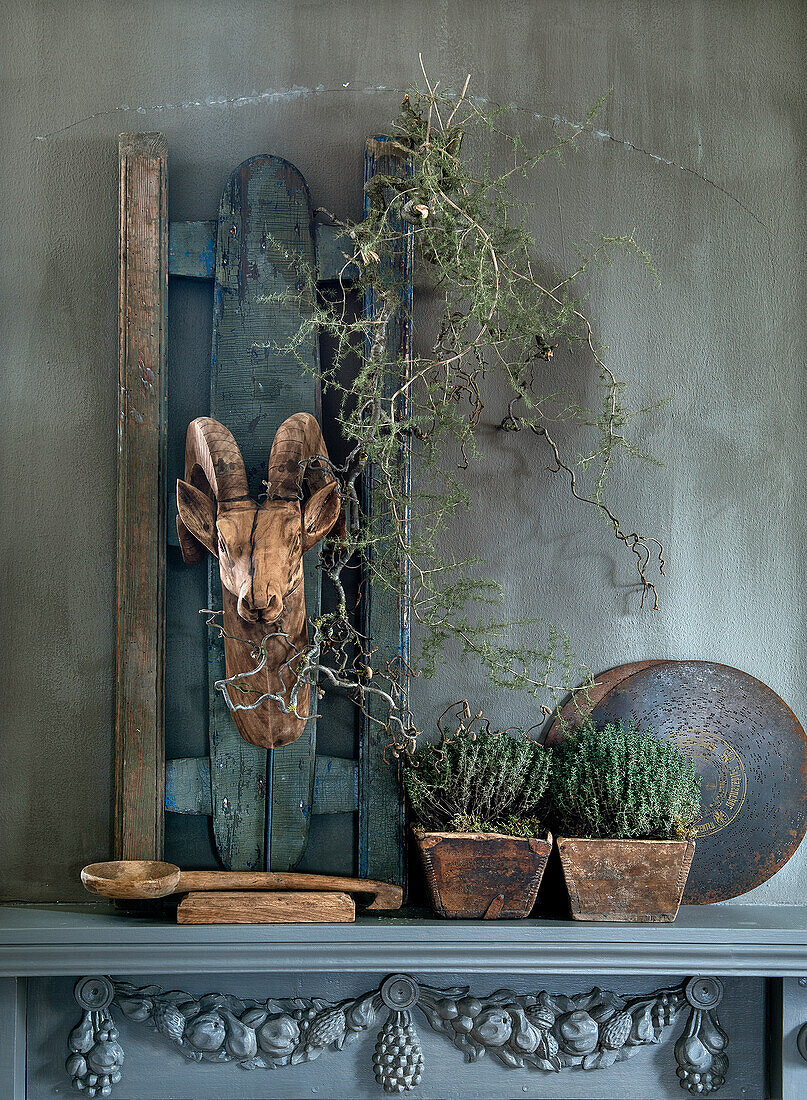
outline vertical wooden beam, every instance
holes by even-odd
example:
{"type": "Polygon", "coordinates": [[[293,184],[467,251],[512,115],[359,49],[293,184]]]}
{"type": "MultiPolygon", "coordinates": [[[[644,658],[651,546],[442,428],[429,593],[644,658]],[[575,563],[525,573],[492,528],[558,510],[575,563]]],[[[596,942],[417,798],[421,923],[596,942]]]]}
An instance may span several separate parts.
{"type": "MultiPolygon", "coordinates": [[[[359,745],[359,782],[358,861],[359,875],[405,885],[405,820],[403,798],[395,764],[388,751],[388,736],[380,725],[369,717],[362,715],[359,745]]],[[[380,664],[400,658],[406,668],[409,662],[409,579],[407,570],[403,577],[401,590],[396,594],[371,583],[369,570],[363,585],[363,627],[369,651],[376,650],[380,664]]],[[[411,368],[413,233],[400,222],[392,227],[400,232],[400,245],[381,259],[389,267],[400,290],[400,308],[388,332],[388,356],[403,363],[401,377],[388,380],[388,393],[393,394],[408,380],[411,368]]],[[[373,138],[368,141],[365,156],[365,180],[369,181],[377,173],[406,175],[412,173],[405,157],[392,151],[387,138],[373,138]]],[[[385,515],[384,492],[371,465],[363,476],[362,505],[368,519],[385,515]]],[[[400,469],[401,487],[408,500],[410,481],[410,455],[408,446],[402,450],[400,469]]],[[[378,306],[371,288],[365,297],[365,312],[371,317],[377,312],[378,306]]],[[[407,540],[410,520],[408,505],[403,518],[407,540]]],[[[382,709],[371,699],[369,712],[381,714],[382,709]]],[[[401,411],[406,416],[408,403],[408,388],[401,411]]],[[[406,690],[403,703],[408,706],[406,690]]]]}
{"type": "Polygon", "coordinates": [[[798,1034],[797,1030],[786,1036],[784,1029],[785,986],[790,984],[791,979],[771,978],[766,980],[766,1042],[765,1042],[768,1095],[772,1100],[782,1100],[784,1093],[784,1067],[787,1057],[788,1038],[792,1041],[798,1034]]]}
{"type": "Polygon", "coordinates": [[[27,1057],[27,978],[2,978],[0,982],[0,1080],[4,1087],[2,1095],[9,1100],[25,1100],[27,1093],[26,1071],[27,1057]]]}
{"type": "Polygon", "coordinates": [[[119,325],[119,435],[118,532],[115,730],[115,853],[118,858],[161,858],[163,840],[164,758],[164,605],[166,528],[165,483],[166,401],[165,338],[168,259],[167,178],[167,142],[162,133],[120,134],[119,325]]]}

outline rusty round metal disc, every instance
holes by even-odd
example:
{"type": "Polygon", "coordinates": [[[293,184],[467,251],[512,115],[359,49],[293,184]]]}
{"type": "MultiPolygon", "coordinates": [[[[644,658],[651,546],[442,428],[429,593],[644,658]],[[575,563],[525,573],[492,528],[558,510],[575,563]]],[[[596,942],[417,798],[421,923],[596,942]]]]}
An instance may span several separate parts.
{"type": "Polygon", "coordinates": [[[612,669],[608,677],[612,685],[591,707],[591,719],[598,727],[621,720],[674,742],[693,759],[702,778],[702,812],[699,820],[695,853],[683,901],[689,904],[710,903],[733,898],[765,882],[789,860],[807,831],[807,736],[795,715],[779,696],[759,680],[733,667],[702,661],[660,661],[621,677],[612,669]]]}
{"type": "Polygon", "coordinates": [[[660,663],[662,661],[650,659],[625,664],[608,670],[596,676],[594,682],[587,692],[569,700],[555,717],[545,737],[545,743],[550,745],[560,736],[563,727],[576,728],[584,718],[588,717],[596,704],[621,680],[647,667],[660,663]]]}

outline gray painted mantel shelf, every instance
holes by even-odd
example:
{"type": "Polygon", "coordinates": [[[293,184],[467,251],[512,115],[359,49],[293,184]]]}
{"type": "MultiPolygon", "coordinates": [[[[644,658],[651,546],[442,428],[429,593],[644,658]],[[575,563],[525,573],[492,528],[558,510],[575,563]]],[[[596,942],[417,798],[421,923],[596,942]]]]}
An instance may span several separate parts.
{"type": "Polygon", "coordinates": [[[445,921],[417,915],[392,918],[361,917],[352,925],[180,926],[166,920],[125,915],[103,905],[78,906],[0,906],[0,977],[76,975],[86,973],[130,974],[251,972],[276,973],[416,970],[434,972],[541,974],[593,973],[793,977],[807,974],[807,906],[739,906],[683,907],[675,923],[647,925],[530,920],[514,922],[445,921]]]}
{"type": "Polygon", "coordinates": [[[410,909],[395,917],[359,917],[355,924],[188,926],[153,916],[125,914],[104,904],[0,906],[0,1080],[13,1100],[39,1100],[71,1085],[85,1095],[145,1100],[181,1095],[207,1100],[285,1100],[305,1094],[366,1100],[397,1092],[434,1100],[447,1094],[501,1099],[539,1088],[550,1099],[659,1096],[665,1100],[688,1093],[751,1100],[795,1100],[804,1094],[807,1046],[807,906],[735,906],[683,907],[675,924],[642,925],[559,921],[446,921],[410,909]]]}

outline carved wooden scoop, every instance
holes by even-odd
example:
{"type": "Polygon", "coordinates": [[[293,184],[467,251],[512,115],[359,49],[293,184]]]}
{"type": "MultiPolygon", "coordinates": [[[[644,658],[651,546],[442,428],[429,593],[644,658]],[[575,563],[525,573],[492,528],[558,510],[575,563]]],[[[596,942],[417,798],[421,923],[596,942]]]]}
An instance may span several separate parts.
{"type": "Polygon", "coordinates": [[[400,886],[367,879],[293,872],[271,872],[183,871],[177,866],[168,862],[123,860],[91,864],[81,871],[82,883],[87,890],[99,896],[116,899],[155,899],[178,893],[215,890],[315,891],[338,892],[372,896],[367,910],[391,910],[401,908],[403,891],[400,886]]]}

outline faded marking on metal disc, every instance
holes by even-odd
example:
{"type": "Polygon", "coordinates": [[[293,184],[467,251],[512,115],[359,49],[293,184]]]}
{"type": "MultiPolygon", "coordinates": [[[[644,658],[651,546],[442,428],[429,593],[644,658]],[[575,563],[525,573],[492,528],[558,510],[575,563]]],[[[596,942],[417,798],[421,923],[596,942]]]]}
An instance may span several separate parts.
{"type": "Polygon", "coordinates": [[[697,837],[713,836],[730,824],[740,812],[747,796],[748,779],[743,759],[733,745],[709,730],[683,728],[663,738],[670,741],[695,762],[701,778],[702,811],[697,824],[697,837]]]}

